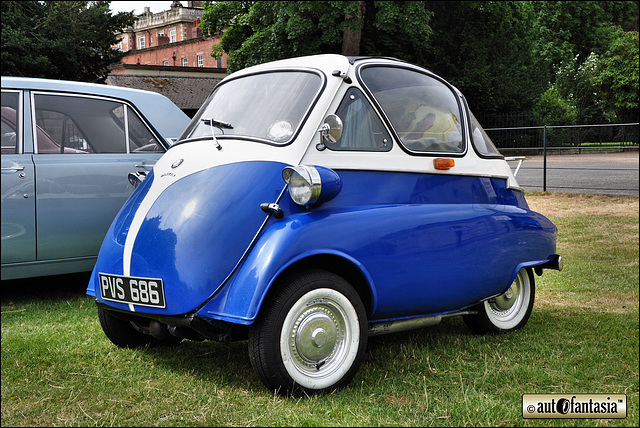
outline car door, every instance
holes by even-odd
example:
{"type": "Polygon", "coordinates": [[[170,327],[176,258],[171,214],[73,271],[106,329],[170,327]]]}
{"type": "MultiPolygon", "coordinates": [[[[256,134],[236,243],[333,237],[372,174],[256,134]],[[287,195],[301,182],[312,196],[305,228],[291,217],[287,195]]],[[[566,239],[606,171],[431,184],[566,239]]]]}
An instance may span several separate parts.
{"type": "Polygon", "coordinates": [[[102,97],[39,92],[35,92],[30,95],[34,107],[32,121],[34,127],[41,131],[36,133],[34,161],[36,177],[36,188],[37,260],[50,260],[89,257],[96,257],[106,232],[115,216],[133,190],[128,181],[128,173],[139,170],[150,171],[164,150],[159,138],[148,127],[131,105],[121,101],[102,97]]]}
{"type": "Polygon", "coordinates": [[[24,150],[24,143],[30,140],[30,131],[23,128],[23,108],[22,91],[12,90],[2,90],[2,108],[1,187],[1,260],[2,264],[31,261],[35,260],[36,254],[34,175],[34,168],[31,155],[24,150]]]}

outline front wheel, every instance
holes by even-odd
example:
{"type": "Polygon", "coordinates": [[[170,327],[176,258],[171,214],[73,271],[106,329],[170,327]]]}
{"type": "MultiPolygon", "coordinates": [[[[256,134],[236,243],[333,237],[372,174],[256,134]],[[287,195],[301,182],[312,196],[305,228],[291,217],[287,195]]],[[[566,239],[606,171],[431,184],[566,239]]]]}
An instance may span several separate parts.
{"type": "Polygon", "coordinates": [[[265,386],[282,394],[292,393],[320,394],[330,392],[348,384],[355,375],[364,357],[368,334],[365,308],[358,294],[343,278],[329,272],[320,270],[301,273],[286,280],[276,294],[265,302],[266,306],[249,331],[249,353],[251,364],[265,386]]]}
{"type": "Polygon", "coordinates": [[[506,292],[501,295],[476,305],[473,309],[477,310],[477,314],[465,315],[463,318],[468,327],[475,332],[480,334],[491,333],[498,333],[512,331],[523,327],[527,322],[531,314],[535,298],[535,282],[533,274],[530,268],[523,268],[518,273],[514,281],[506,292]]]}

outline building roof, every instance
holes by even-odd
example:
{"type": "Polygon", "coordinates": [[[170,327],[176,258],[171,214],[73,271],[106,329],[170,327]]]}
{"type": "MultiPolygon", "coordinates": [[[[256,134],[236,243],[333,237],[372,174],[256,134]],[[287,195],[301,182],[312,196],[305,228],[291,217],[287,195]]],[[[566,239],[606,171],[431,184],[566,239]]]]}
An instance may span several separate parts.
{"type": "Polygon", "coordinates": [[[167,97],[183,110],[196,110],[200,108],[213,89],[223,78],[219,76],[198,77],[174,76],[129,75],[123,74],[109,74],[105,83],[109,85],[147,90],[159,93],[167,97]]]}

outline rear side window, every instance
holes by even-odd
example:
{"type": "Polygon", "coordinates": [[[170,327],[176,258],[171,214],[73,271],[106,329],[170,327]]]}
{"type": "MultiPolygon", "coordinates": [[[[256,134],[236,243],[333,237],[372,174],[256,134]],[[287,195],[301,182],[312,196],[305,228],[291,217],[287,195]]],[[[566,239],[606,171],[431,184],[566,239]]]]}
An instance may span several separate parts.
{"type": "Polygon", "coordinates": [[[128,121],[127,122],[129,133],[129,152],[146,152],[150,151],[155,152],[160,152],[165,151],[155,136],[133,110],[132,108],[127,108],[128,121]]]}
{"type": "Polygon", "coordinates": [[[413,70],[397,67],[378,66],[362,68],[361,75],[363,82],[370,91],[384,111],[402,144],[410,151],[430,153],[436,152],[461,153],[465,150],[463,142],[461,120],[462,116],[459,102],[452,90],[442,82],[426,74],[413,70]]]}
{"type": "Polygon", "coordinates": [[[18,106],[19,102],[19,93],[11,91],[2,91],[1,100],[1,154],[16,154],[20,153],[19,149],[20,135],[19,114],[20,110],[18,106]]]}
{"type": "Polygon", "coordinates": [[[471,112],[471,137],[474,147],[478,153],[482,156],[489,157],[502,157],[502,156],[497,149],[478,121],[471,112]]]}
{"type": "Polygon", "coordinates": [[[164,151],[153,133],[129,106],[119,101],[85,96],[37,93],[33,97],[33,103],[35,107],[36,141],[37,153],[42,154],[124,153],[143,151],[164,151]]]}

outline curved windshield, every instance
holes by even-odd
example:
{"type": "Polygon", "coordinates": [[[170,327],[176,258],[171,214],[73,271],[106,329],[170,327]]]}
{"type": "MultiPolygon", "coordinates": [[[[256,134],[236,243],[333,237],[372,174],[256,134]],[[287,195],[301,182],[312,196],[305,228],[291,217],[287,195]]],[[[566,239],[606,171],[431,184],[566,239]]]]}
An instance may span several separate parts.
{"type": "Polygon", "coordinates": [[[278,71],[250,75],[231,80],[219,84],[185,130],[179,140],[190,139],[210,136],[214,133],[216,140],[227,137],[256,139],[279,144],[286,144],[295,135],[322,88],[322,79],[318,74],[302,71],[278,71]]]}

